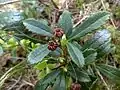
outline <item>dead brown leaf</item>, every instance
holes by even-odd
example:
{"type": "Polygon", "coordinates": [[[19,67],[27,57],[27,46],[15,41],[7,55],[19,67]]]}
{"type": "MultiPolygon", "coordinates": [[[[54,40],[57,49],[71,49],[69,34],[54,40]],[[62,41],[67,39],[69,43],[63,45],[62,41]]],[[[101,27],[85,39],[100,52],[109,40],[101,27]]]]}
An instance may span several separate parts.
{"type": "Polygon", "coordinates": [[[1,71],[2,67],[6,65],[8,60],[12,59],[11,58],[11,54],[10,53],[6,53],[1,56],[0,57],[0,69],[1,71]]]}

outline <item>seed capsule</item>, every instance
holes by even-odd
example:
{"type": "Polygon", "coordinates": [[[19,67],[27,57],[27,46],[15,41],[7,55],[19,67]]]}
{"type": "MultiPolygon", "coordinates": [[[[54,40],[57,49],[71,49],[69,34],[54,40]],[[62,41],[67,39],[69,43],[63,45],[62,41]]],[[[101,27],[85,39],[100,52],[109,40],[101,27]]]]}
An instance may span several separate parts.
{"type": "Polygon", "coordinates": [[[76,83],[72,83],[70,90],[80,90],[81,86],[80,84],[76,83]]]}
{"type": "Polygon", "coordinates": [[[52,51],[56,50],[56,49],[58,46],[57,42],[53,41],[49,41],[48,45],[48,49],[52,51]]]}
{"type": "Polygon", "coordinates": [[[64,33],[62,29],[60,28],[55,28],[54,31],[54,36],[59,37],[59,38],[63,36],[64,33]]]}

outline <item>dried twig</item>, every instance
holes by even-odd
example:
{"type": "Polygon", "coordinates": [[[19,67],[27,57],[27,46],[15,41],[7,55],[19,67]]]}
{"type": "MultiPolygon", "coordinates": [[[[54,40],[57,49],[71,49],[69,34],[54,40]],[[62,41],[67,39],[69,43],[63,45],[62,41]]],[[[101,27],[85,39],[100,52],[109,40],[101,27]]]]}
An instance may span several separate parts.
{"type": "Polygon", "coordinates": [[[16,85],[18,84],[22,77],[22,75],[19,75],[21,76],[17,79],[19,80],[15,80],[17,81],[7,90],[12,90],[15,86],[16,85]]]}
{"type": "Polygon", "coordinates": [[[20,85],[19,88],[15,89],[17,90],[21,90],[21,88],[27,84],[24,83],[20,85]]]}
{"type": "MultiPolygon", "coordinates": [[[[110,18],[110,20],[115,29],[117,28],[115,25],[115,24],[112,18],[110,18]]],[[[106,7],[103,0],[101,0],[102,5],[104,9],[105,11],[106,9],[106,7]]]]}
{"type": "Polygon", "coordinates": [[[24,80],[22,80],[23,82],[24,83],[33,87],[34,87],[34,84],[31,83],[24,80]]]}
{"type": "Polygon", "coordinates": [[[85,16],[77,22],[73,27],[74,28],[77,26],[84,20],[88,17],[90,16],[85,16]]]}
{"type": "Polygon", "coordinates": [[[96,72],[102,81],[107,90],[111,90],[110,89],[105,81],[103,77],[100,73],[98,69],[96,68],[95,64],[93,64],[96,71],[96,72]]]}
{"type": "Polygon", "coordinates": [[[0,7],[8,4],[11,4],[16,3],[21,1],[19,0],[12,0],[14,1],[9,1],[2,3],[0,3],[0,7]]]}
{"type": "Polygon", "coordinates": [[[52,3],[56,9],[60,9],[58,7],[54,1],[55,0],[51,0],[52,3]]]}

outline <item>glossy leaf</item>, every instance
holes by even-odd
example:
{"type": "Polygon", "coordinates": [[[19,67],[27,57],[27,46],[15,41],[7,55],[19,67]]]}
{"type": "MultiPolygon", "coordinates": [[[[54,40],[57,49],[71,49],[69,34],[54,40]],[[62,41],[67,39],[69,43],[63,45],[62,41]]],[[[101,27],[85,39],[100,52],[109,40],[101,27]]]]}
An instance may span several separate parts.
{"type": "Polygon", "coordinates": [[[47,84],[51,82],[56,79],[56,77],[60,74],[60,70],[55,70],[57,71],[54,71],[46,75],[43,80],[42,84],[47,84]]]}
{"type": "Polygon", "coordinates": [[[71,57],[73,62],[79,67],[83,67],[85,63],[84,61],[84,57],[82,53],[79,49],[80,48],[76,47],[77,46],[69,42],[67,46],[68,50],[69,53],[71,57]]]}
{"type": "Polygon", "coordinates": [[[71,13],[68,11],[66,9],[60,17],[58,24],[64,31],[67,37],[72,33],[72,29],[73,25],[72,24],[72,20],[71,13]]]}
{"type": "Polygon", "coordinates": [[[78,81],[83,82],[90,82],[91,80],[87,73],[84,71],[80,71],[79,69],[75,69],[75,73],[73,69],[72,69],[72,68],[68,70],[70,71],[68,71],[70,75],[72,78],[76,79],[77,76],[78,81]]]}
{"type": "Polygon", "coordinates": [[[72,34],[70,38],[70,40],[79,38],[86,35],[87,34],[93,31],[94,31],[102,25],[105,24],[106,20],[108,20],[110,15],[108,12],[101,11],[103,12],[99,12],[95,14],[90,17],[77,27],[75,29],[72,34]]]}
{"type": "Polygon", "coordinates": [[[51,37],[52,35],[52,31],[49,26],[45,25],[47,24],[42,24],[44,23],[33,19],[28,19],[24,21],[23,22],[23,23],[29,31],[32,31],[34,33],[41,34],[39,35],[47,36],[51,37]]]}
{"type": "Polygon", "coordinates": [[[66,90],[66,85],[65,78],[64,74],[60,74],[56,79],[55,83],[53,87],[53,90],[66,90]]]}
{"type": "Polygon", "coordinates": [[[53,57],[59,57],[61,54],[61,49],[59,47],[54,51],[50,52],[50,55],[53,57]]]}
{"type": "Polygon", "coordinates": [[[103,31],[99,31],[95,33],[95,34],[90,40],[86,41],[86,42],[83,47],[83,51],[84,50],[88,48],[92,48],[97,50],[98,54],[104,53],[102,54],[107,53],[109,53],[111,50],[111,42],[110,44],[111,40],[111,36],[110,38],[111,35],[108,30],[101,30],[103,31]]]}
{"type": "Polygon", "coordinates": [[[41,62],[34,66],[36,67],[33,67],[39,70],[44,70],[42,69],[46,68],[47,64],[47,61],[45,60],[41,62]]]}
{"type": "Polygon", "coordinates": [[[87,49],[83,52],[85,59],[85,64],[90,64],[96,61],[97,52],[93,49],[87,49]]]}
{"type": "Polygon", "coordinates": [[[44,57],[48,55],[50,51],[49,49],[48,51],[48,45],[41,45],[41,46],[32,51],[28,56],[28,61],[32,64],[34,64],[42,61],[44,57]]]}
{"type": "Polygon", "coordinates": [[[88,47],[92,48],[95,47],[93,48],[98,48],[99,46],[104,44],[106,42],[110,40],[108,39],[112,39],[110,37],[111,35],[108,30],[104,30],[96,32],[94,36],[89,40],[86,42],[83,48],[90,48],[88,47]]]}
{"type": "Polygon", "coordinates": [[[4,53],[3,49],[0,45],[0,56],[4,53]]]}
{"type": "Polygon", "coordinates": [[[112,80],[115,82],[120,84],[120,70],[112,66],[101,64],[102,65],[97,65],[97,68],[103,75],[112,80]]]}
{"type": "Polygon", "coordinates": [[[80,51],[82,48],[83,47],[79,44],[77,43],[79,42],[74,41],[73,44],[78,48],[79,48],[80,51]]]}
{"type": "Polygon", "coordinates": [[[60,74],[60,70],[55,70],[57,71],[54,71],[48,74],[42,79],[38,81],[35,87],[35,90],[46,90],[47,86],[52,82],[54,81],[52,80],[55,80],[58,76],[60,74]]]}
{"type": "Polygon", "coordinates": [[[48,86],[48,84],[42,84],[43,80],[42,78],[41,80],[37,82],[35,86],[35,90],[46,90],[48,86]]]}
{"type": "Polygon", "coordinates": [[[21,12],[14,11],[11,11],[7,12],[0,12],[0,25],[4,26],[4,25],[16,22],[21,20],[24,19],[21,12]]]}
{"type": "Polygon", "coordinates": [[[9,1],[13,1],[11,0],[0,0],[0,4],[1,4],[5,3],[9,1]]]}

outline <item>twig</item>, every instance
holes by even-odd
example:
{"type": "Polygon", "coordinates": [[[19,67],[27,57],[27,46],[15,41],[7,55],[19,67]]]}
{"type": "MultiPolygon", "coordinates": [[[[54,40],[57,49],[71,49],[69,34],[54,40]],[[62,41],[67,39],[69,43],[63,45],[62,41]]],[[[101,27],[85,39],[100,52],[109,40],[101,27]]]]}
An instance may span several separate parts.
{"type": "Polygon", "coordinates": [[[15,86],[16,85],[18,84],[22,77],[22,75],[19,75],[21,76],[17,79],[19,80],[15,80],[17,81],[7,90],[12,90],[15,86]]]}
{"type": "Polygon", "coordinates": [[[107,89],[108,90],[110,90],[107,84],[98,70],[96,70],[98,75],[99,75],[100,78],[103,82],[107,89]]]}
{"type": "Polygon", "coordinates": [[[34,84],[31,83],[24,80],[22,80],[24,83],[33,87],[34,87],[34,84]]]}
{"type": "MultiPolygon", "coordinates": [[[[118,27],[116,27],[114,22],[112,18],[110,18],[110,20],[114,28],[116,29],[118,27]]],[[[106,7],[103,1],[104,0],[101,0],[102,5],[104,9],[105,11],[106,9],[106,7]]]]}
{"type": "Polygon", "coordinates": [[[23,61],[21,62],[8,70],[1,78],[0,76],[0,90],[6,79],[7,79],[12,75],[21,69],[24,69],[22,68],[18,69],[18,67],[19,67],[26,61],[23,61]]]}
{"type": "Polygon", "coordinates": [[[110,90],[107,84],[102,76],[99,71],[96,67],[94,63],[94,67],[98,75],[104,84],[107,90],[110,90]]]}
{"type": "Polygon", "coordinates": [[[11,57],[11,59],[20,59],[25,60],[27,58],[19,57],[11,57]]]}
{"type": "Polygon", "coordinates": [[[20,85],[19,88],[15,89],[17,90],[21,90],[21,88],[27,84],[24,83],[20,85]]]}
{"type": "Polygon", "coordinates": [[[68,9],[68,0],[66,0],[65,3],[65,9],[68,9]]]}
{"type": "Polygon", "coordinates": [[[8,4],[11,4],[16,3],[21,1],[19,0],[13,0],[15,1],[10,1],[2,3],[0,3],[0,7],[8,4]]]}
{"type": "Polygon", "coordinates": [[[62,64],[52,69],[53,70],[55,70],[61,67],[66,65],[67,64],[62,64]]]}
{"type": "Polygon", "coordinates": [[[7,41],[4,39],[0,36],[0,40],[1,38],[3,41],[7,41]]]}
{"type": "Polygon", "coordinates": [[[51,27],[54,28],[55,27],[56,19],[56,13],[57,13],[55,9],[55,12],[53,12],[52,20],[53,19],[51,26],[52,25],[51,27]]]}
{"type": "Polygon", "coordinates": [[[85,16],[77,22],[73,27],[74,28],[77,26],[84,20],[88,17],[90,16],[85,16]]]}
{"type": "Polygon", "coordinates": [[[105,11],[106,9],[106,8],[104,4],[103,0],[101,0],[102,5],[104,9],[105,11]]]}
{"type": "Polygon", "coordinates": [[[51,1],[52,3],[56,9],[59,9],[55,2],[52,0],[51,1]]]}

